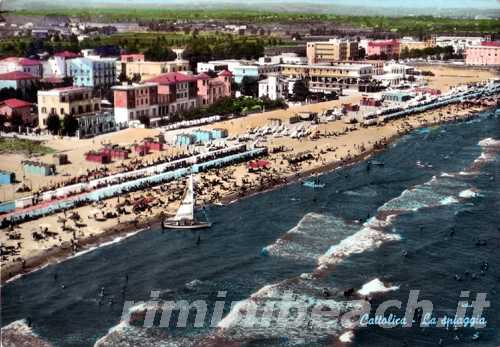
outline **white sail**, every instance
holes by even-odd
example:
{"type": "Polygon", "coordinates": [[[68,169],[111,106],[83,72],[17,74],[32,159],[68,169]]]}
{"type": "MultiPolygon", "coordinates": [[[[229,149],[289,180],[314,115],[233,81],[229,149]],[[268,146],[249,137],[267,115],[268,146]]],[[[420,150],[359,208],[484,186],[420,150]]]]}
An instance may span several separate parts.
{"type": "Polygon", "coordinates": [[[194,220],[194,213],[195,197],[194,192],[193,179],[192,174],[188,181],[187,187],[184,198],[173,220],[181,221],[179,220],[194,220]]]}

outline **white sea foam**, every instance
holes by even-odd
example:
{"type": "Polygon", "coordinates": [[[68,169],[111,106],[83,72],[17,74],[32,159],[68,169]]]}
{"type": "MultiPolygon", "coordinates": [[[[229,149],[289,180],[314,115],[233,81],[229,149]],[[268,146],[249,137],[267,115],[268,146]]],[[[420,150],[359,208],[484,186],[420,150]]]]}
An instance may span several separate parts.
{"type": "Polygon", "coordinates": [[[28,326],[26,320],[22,319],[20,320],[14,321],[9,324],[2,327],[2,331],[9,329],[10,330],[15,331],[22,334],[37,336],[32,330],[32,328],[28,326]]]}
{"type": "Polygon", "coordinates": [[[185,284],[185,287],[188,289],[193,290],[200,286],[202,283],[203,285],[203,281],[202,281],[198,279],[195,279],[185,284]]]}
{"type": "Polygon", "coordinates": [[[70,257],[66,258],[69,259],[77,257],[78,257],[91,252],[97,249],[111,245],[122,241],[139,233],[140,232],[145,230],[144,228],[126,234],[121,236],[117,236],[117,237],[111,240],[89,248],[76,253],[70,257]]]}
{"type": "Polygon", "coordinates": [[[364,284],[360,290],[358,290],[358,293],[363,296],[366,296],[374,293],[378,293],[391,291],[398,290],[400,286],[391,286],[387,287],[380,279],[376,278],[364,284]]]}
{"type": "Polygon", "coordinates": [[[307,213],[297,224],[272,244],[263,248],[262,253],[264,255],[284,257],[295,259],[314,261],[326,251],[325,244],[334,243],[350,234],[354,233],[359,228],[355,225],[349,225],[339,218],[315,213],[307,213]]]}
{"type": "Polygon", "coordinates": [[[459,193],[459,197],[464,198],[471,198],[478,197],[480,194],[477,192],[471,189],[466,189],[468,190],[464,190],[459,193]]]}
{"type": "Polygon", "coordinates": [[[344,259],[351,255],[360,253],[380,247],[384,242],[401,240],[401,236],[397,234],[388,233],[370,227],[366,225],[361,230],[350,236],[344,239],[338,244],[330,247],[328,251],[318,259],[318,265],[332,265],[340,263],[344,259]]]}
{"type": "Polygon", "coordinates": [[[496,140],[492,138],[487,138],[480,141],[479,141],[478,145],[479,145],[482,147],[500,147],[500,140],[496,140]]]}
{"type": "Polygon", "coordinates": [[[345,343],[351,343],[354,337],[354,332],[352,331],[346,331],[346,332],[341,335],[340,334],[339,340],[340,342],[345,343]]]}
{"type": "Polygon", "coordinates": [[[449,196],[440,200],[440,205],[449,205],[459,203],[459,199],[458,201],[454,196],[449,196]]]}
{"type": "Polygon", "coordinates": [[[444,172],[439,176],[444,177],[449,177],[451,178],[456,176],[453,174],[451,174],[444,172]]]}
{"type": "Polygon", "coordinates": [[[52,345],[35,334],[32,329],[28,325],[25,319],[15,321],[1,328],[0,334],[2,336],[0,344],[3,346],[30,346],[47,347],[51,347],[52,345]]]}
{"type": "Polygon", "coordinates": [[[219,333],[223,336],[229,336],[236,339],[243,339],[247,337],[274,338],[286,335],[292,345],[305,339],[312,340],[333,334],[340,335],[344,329],[340,321],[327,315],[317,315],[312,308],[328,308],[340,312],[339,316],[349,310],[360,307],[359,302],[341,301],[336,301],[318,296],[310,295],[314,292],[319,292],[319,288],[312,286],[310,281],[292,282],[284,281],[278,284],[264,287],[246,299],[235,303],[228,314],[218,323],[219,333]]]}

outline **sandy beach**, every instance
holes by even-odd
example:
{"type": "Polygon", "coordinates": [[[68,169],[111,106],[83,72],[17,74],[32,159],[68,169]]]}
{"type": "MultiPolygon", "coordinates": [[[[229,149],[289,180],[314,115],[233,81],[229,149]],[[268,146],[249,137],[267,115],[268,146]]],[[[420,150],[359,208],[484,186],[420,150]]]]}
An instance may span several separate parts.
{"type": "MultiPolygon", "coordinates": [[[[208,171],[197,175],[199,204],[227,203],[236,199],[285,184],[318,172],[327,171],[366,159],[375,151],[384,149],[386,145],[413,129],[468,119],[483,111],[485,107],[456,104],[403,119],[395,120],[380,126],[364,127],[358,124],[347,124],[342,120],[315,125],[315,137],[297,139],[289,137],[269,138],[264,144],[270,149],[282,149],[263,158],[269,162],[269,169],[250,173],[245,163],[208,171]],[[308,153],[307,159],[292,163],[287,159],[301,153],[308,153]]],[[[58,261],[96,245],[153,225],[166,215],[173,214],[179,205],[185,186],[184,179],[160,185],[146,191],[139,191],[20,224],[1,234],[0,242],[11,250],[11,254],[2,256],[2,281],[52,262],[58,261]],[[38,239],[34,235],[44,235],[38,239]]],[[[58,176],[36,177],[29,178],[33,191],[62,182],[74,176],[98,169],[100,165],[85,161],[83,154],[91,149],[98,150],[105,142],[128,147],[146,138],[159,135],[161,131],[154,129],[129,129],[85,140],[56,139],[47,141],[46,145],[68,155],[71,164],[61,166],[58,176]]],[[[256,114],[245,117],[207,125],[201,128],[228,128],[230,138],[245,133],[251,128],[261,127],[269,124],[269,119],[280,119],[285,123],[292,116],[301,111],[318,112],[347,103],[357,103],[362,96],[352,95],[333,101],[256,114]]],[[[488,71],[433,68],[437,75],[429,80],[429,87],[439,87],[446,91],[451,85],[451,80],[439,75],[455,75],[452,81],[469,82],[484,80],[492,76],[488,71]],[[457,73],[467,77],[457,79],[457,73]]],[[[148,163],[163,157],[178,155],[183,152],[179,148],[169,147],[165,151],[152,153],[142,158],[134,156],[127,160],[115,162],[107,166],[110,173],[139,160],[148,163]]],[[[22,178],[23,174],[19,164],[25,157],[18,154],[4,155],[5,160],[0,163],[0,169],[16,172],[17,177],[22,178]]],[[[1,196],[9,199],[23,195],[3,188],[1,196]]],[[[50,162],[52,154],[38,159],[50,162]]]]}

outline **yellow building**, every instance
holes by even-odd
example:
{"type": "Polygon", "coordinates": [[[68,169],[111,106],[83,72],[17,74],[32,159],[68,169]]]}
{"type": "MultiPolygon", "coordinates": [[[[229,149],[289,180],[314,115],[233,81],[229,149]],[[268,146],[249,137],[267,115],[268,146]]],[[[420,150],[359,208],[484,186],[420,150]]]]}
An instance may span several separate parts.
{"type": "Polygon", "coordinates": [[[336,91],[341,88],[352,88],[371,79],[373,72],[373,65],[364,63],[366,64],[345,64],[323,65],[297,65],[287,64],[281,65],[282,68],[281,73],[284,77],[292,79],[303,79],[307,81],[309,85],[309,89],[313,92],[325,92],[336,91]]]}
{"type": "Polygon", "coordinates": [[[149,61],[138,61],[128,62],[124,63],[125,67],[125,72],[128,78],[132,78],[137,75],[141,77],[141,80],[148,80],[157,76],[161,74],[173,72],[189,71],[189,62],[186,60],[176,60],[172,61],[157,62],[149,61]]]}
{"type": "Polygon", "coordinates": [[[62,120],[65,114],[77,116],[99,111],[100,109],[100,99],[92,96],[92,89],[87,87],[68,87],[64,88],[59,88],[46,91],[38,91],[37,95],[38,101],[38,106],[39,128],[46,128],[48,116],[52,113],[58,115],[62,120]]]}
{"type": "Polygon", "coordinates": [[[307,59],[309,64],[332,63],[341,61],[356,60],[358,57],[358,42],[356,41],[333,39],[323,42],[308,42],[306,50],[307,54],[307,59]]]}
{"type": "Polygon", "coordinates": [[[435,38],[431,38],[427,40],[423,41],[417,41],[412,38],[403,38],[400,42],[400,54],[402,53],[407,49],[409,50],[407,51],[416,50],[421,50],[427,48],[431,48],[436,46],[436,43],[435,38]]]}

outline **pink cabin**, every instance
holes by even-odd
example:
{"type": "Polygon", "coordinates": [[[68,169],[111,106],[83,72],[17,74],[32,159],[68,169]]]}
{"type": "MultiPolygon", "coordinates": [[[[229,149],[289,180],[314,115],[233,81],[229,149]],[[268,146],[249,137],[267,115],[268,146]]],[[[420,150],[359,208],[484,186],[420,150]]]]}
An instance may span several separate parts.
{"type": "Polygon", "coordinates": [[[91,151],[85,154],[85,158],[87,161],[94,162],[102,164],[107,164],[111,162],[111,155],[107,153],[91,151]]]}

